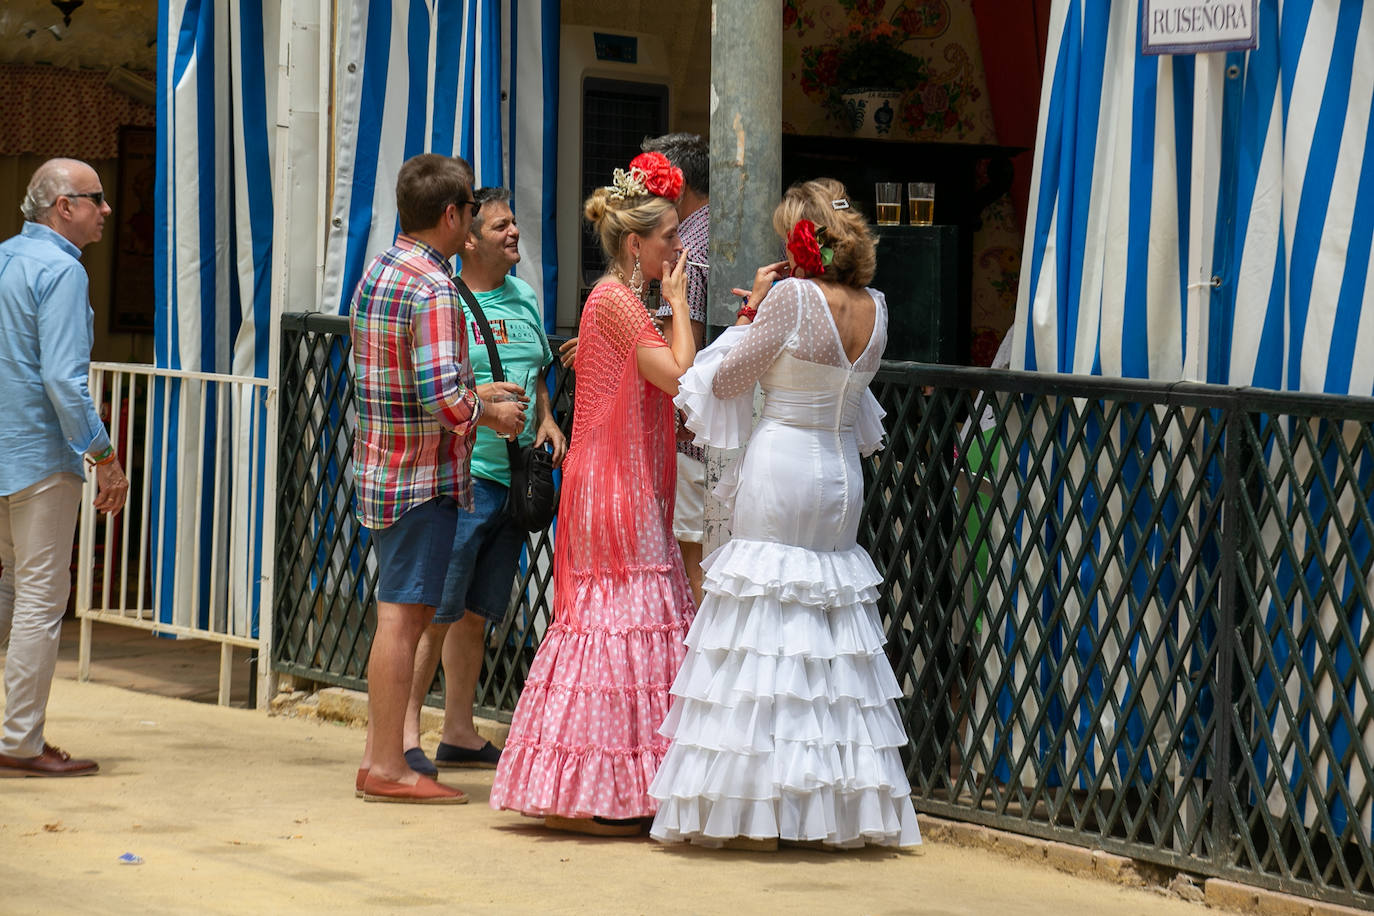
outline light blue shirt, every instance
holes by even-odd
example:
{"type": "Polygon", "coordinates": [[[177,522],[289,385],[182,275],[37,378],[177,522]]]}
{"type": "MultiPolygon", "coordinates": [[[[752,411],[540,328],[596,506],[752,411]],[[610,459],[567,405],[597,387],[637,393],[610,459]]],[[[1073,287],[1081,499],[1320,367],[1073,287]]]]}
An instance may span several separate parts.
{"type": "Polygon", "coordinates": [[[0,244],[0,495],[10,495],[60,471],[83,474],[82,454],[102,452],[111,442],[91,397],[88,384],[90,354],[93,340],[93,313],[89,303],[87,274],[79,259],[80,249],[55,231],[39,223],[25,221],[21,234],[0,244]]]}

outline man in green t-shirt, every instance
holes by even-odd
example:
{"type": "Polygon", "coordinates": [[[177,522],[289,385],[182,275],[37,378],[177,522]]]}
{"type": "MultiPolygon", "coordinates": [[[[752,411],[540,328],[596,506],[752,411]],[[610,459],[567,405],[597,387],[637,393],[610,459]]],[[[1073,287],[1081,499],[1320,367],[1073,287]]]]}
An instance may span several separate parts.
{"type": "MultiPolygon", "coordinates": [[[[438,767],[496,767],[501,752],[475,732],[472,708],[483,656],[483,638],[486,621],[498,622],[506,615],[525,532],[507,518],[504,508],[511,474],[506,441],[488,429],[479,429],[471,456],[474,510],[460,515],[441,602],[417,649],[404,738],[407,762],[415,771],[434,776],[438,767]],[[419,713],[441,657],[446,675],[444,728],[432,763],[420,746],[419,713]]],[[[519,233],[506,188],[482,188],[473,195],[479,207],[463,251],[461,277],[474,294],[490,326],[506,380],[534,393],[535,408],[517,442],[550,447],[555,466],[561,463],[568,445],[552,414],[550,396],[544,376],[553,356],[543,328],[541,311],[532,287],[508,272],[519,260],[519,233]]],[[[464,312],[470,362],[478,387],[493,381],[485,338],[472,315],[464,312]]]]}

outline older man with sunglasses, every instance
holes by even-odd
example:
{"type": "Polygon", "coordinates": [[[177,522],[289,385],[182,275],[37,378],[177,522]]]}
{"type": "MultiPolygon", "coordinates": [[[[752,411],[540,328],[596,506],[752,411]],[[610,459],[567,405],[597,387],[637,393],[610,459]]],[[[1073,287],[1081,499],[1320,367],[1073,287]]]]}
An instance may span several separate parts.
{"type": "Polygon", "coordinates": [[[36,170],[20,208],[26,221],[20,234],[0,244],[0,412],[0,642],[8,641],[4,676],[6,703],[0,735],[0,777],[90,776],[99,770],[96,761],[76,759],[44,740],[45,713],[57,657],[61,625],[71,588],[70,567],[73,539],[83,482],[83,461],[94,467],[97,486],[95,509],[115,513],[124,505],[128,484],[88,389],[89,358],[93,340],[93,315],[88,296],[88,276],[79,259],[83,248],[101,239],[105,219],[111,212],[96,172],[83,161],[53,158],[36,170]]]}

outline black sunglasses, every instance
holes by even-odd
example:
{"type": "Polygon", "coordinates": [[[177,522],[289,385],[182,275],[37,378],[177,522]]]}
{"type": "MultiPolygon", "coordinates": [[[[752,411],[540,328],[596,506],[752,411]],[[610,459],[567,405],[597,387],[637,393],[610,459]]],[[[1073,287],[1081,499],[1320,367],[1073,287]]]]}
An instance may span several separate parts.
{"type": "Polygon", "coordinates": [[[464,200],[456,200],[452,202],[454,206],[460,207],[465,205],[470,208],[471,214],[474,218],[478,215],[481,205],[474,199],[469,198],[464,200]]]}
{"type": "Polygon", "coordinates": [[[103,205],[105,200],[105,195],[103,191],[97,191],[95,192],[87,192],[77,193],[75,192],[58,195],[70,198],[86,198],[92,201],[97,208],[103,205]]]}

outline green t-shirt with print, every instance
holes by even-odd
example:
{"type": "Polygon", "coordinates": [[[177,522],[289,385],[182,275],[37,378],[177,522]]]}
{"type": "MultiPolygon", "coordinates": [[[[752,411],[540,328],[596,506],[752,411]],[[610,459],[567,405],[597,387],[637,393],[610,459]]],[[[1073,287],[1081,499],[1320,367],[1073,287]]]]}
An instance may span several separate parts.
{"type": "MultiPolygon", "coordinates": [[[[524,281],[508,274],[501,288],[473,293],[491,327],[506,380],[522,386],[530,400],[526,414],[526,425],[519,438],[520,445],[532,444],[535,437],[536,409],[536,384],[542,369],[552,362],[552,352],[543,328],[541,312],[533,289],[524,281]]],[[[509,461],[506,442],[488,427],[479,427],[471,457],[471,475],[509,486],[509,461]]],[[[469,357],[476,383],[480,385],[493,381],[488,351],[478,324],[465,307],[469,357]]]]}

